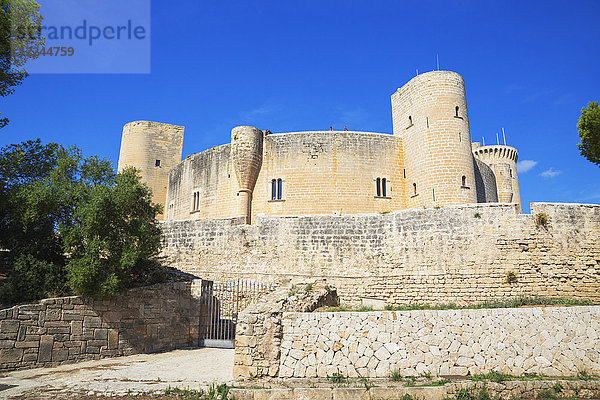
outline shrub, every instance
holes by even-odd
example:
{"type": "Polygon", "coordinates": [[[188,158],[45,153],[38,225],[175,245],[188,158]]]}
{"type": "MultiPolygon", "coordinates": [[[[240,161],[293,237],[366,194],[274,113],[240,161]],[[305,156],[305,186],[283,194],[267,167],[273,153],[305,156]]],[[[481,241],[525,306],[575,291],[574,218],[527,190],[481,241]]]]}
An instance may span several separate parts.
{"type": "Polygon", "coordinates": [[[541,228],[547,229],[548,225],[550,221],[550,218],[547,213],[543,212],[540,212],[535,215],[535,221],[536,227],[541,228]]]}
{"type": "Polygon", "coordinates": [[[517,283],[518,279],[518,278],[515,272],[511,270],[507,272],[506,277],[506,283],[512,284],[513,283],[517,283]]]}

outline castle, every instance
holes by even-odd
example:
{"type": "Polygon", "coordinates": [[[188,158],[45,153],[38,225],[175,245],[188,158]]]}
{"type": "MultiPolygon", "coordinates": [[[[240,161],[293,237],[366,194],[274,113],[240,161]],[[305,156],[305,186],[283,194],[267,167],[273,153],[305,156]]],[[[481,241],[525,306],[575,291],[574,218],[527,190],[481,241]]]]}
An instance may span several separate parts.
{"type": "Polygon", "coordinates": [[[226,218],[248,224],[260,216],[292,216],[297,215],[386,213],[403,209],[432,208],[471,203],[516,203],[520,212],[521,204],[516,165],[518,154],[515,148],[503,145],[482,146],[471,142],[464,81],[458,73],[447,71],[433,71],[416,76],[391,96],[393,134],[349,131],[315,131],[272,134],[247,125],[232,128],[230,143],[192,155],[181,161],[184,127],[148,121],[131,122],[124,126],[118,169],[133,165],[141,172],[142,178],[152,189],[155,203],[164,204],[164,214],[159,218],[167,220],[226,218]]]}

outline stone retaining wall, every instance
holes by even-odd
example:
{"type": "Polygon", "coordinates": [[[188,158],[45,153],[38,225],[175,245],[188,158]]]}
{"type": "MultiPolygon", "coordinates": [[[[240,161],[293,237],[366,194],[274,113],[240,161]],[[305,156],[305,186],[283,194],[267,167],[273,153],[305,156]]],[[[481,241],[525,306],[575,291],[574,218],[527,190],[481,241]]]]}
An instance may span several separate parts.
{"type": "Polygon", "coordinates": [[[544,307],[505,309],[427,310],[392,312],[283,313],[279,377],[326,377],[337,373],[351,377],[389,377],[391,371],[397,370],[404,376],[435,375],[461,375],[485,373],[495,370],[516,375],[527,373],[538,373],[552,376],[573,375],[580,371],[600,373],[600,306],[583,307],[544,307]]]}
{"type": "Polygon", "coordinates": [[[378,299],[389,306],[408,303],[475,302],[522,295],[583,298],[600,301],[600,205],[532,203],[532,215],[519,214],[517,205],[497,203],[446,207],[439,209],[413,209],[382,214],[293,216],[289,217],[258,217],[255,225],[237,225],[228,220],[197,220],[162,222],[164,254],[169,265],[204,278],[218,281],[238,278],[274,282],[325,279],[337,288],[342,304],[359,305],[366,299],[378,299]],[[537,226],[534,216],[545,212],[551,220],[547,226],[537,226]],[[507,273],[514,271],[516,280],[507,282],[507,273]]]}
{"type": "Polygon", "coordinates": [[[110,299],[86,301],[79,297],[70,297],[45,299],[35,304],[20,305],[0,311],[0,370],[8,370],[56,365],[100,358],[161,351],[198,345],[198,335],[200,312],[200,301],[191,294],[190,283],[180,282],[133,289],[122,295],[110,299]]]}

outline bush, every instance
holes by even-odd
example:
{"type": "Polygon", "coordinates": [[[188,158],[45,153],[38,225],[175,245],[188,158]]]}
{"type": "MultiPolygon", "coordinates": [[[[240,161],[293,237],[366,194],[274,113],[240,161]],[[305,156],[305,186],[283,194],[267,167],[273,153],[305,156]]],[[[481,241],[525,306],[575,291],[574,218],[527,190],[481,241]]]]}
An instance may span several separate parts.
{"type": "Polygon", "coordinates": [[[536,227],[541,228],[547,229],[550,221],[550,217],[544,212],[540,212],[535,215],[535,221],[536,227]]]}

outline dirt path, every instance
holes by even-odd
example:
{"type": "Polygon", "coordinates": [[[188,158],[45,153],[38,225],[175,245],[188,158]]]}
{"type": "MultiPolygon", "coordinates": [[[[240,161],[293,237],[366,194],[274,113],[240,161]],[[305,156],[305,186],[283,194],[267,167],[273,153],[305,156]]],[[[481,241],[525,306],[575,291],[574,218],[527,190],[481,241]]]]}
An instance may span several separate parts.
{"type": "Polygon", "coordinates": [[[229,383],[233,381],[232,371],[234,350],[202,348],[203,349],[181,350],[156,354],[145,354],[78,363],[54,367],[9,372],[0,375],[0,399],[8,399],[35,394],[35,398],[44,399],[62,398],[61,394],[80,392],[96,395],[100,393],[112,395],[122,395],[131,392],[149,392],[163,390],[169,387],[196,389],[206,387],[213,383],[229,383]]]}

